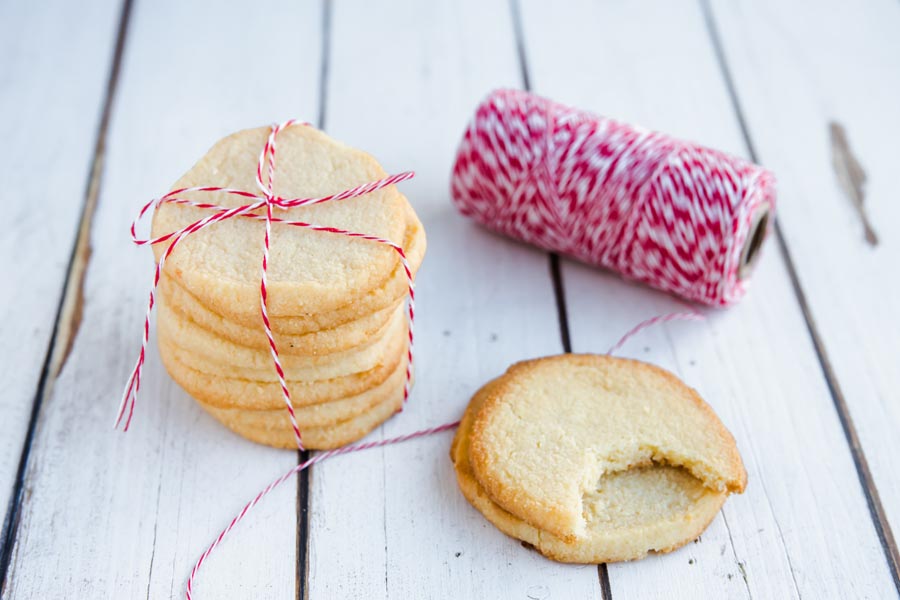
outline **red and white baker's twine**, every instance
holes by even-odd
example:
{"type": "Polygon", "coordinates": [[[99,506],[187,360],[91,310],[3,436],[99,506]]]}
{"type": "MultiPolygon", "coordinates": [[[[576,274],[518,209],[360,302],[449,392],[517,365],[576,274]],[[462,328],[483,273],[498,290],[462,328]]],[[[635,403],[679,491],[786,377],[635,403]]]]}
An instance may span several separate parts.
{"type": "Polygon", "coordinates": [[[404,250],[400,245],[381,237],[306,222],[281,219],[273,216],[273,207],[284,209],[312,205],[362,196],[413,177],[413,172],[404,172],[323,197],[286,199],[276,196],[274,192],[276,137],[282,130],[295,125],[310,126],[306,123],[290,120],[279,125],[273,125],[265,145],[261,151],[257,167],[256,182],[262,194],[215,186],[205,186],[177,189],[143,206],[130,229],[133,242],[138,245],[157,244],[172,240],[156,266],[144,322],[141,350],[125,388],[115,423],[116,428],[124,421],[124,431],[130,426],[140,385],[149,337],[150,321],[155,301],[155,295],[166,260],[184,238],[213,224],[236,217],[264,220],[266,225],[263,243],[263,257],[260,282],[260,311],[274,366],[278,376],[283,398],[299,449],[303,451],[302,436],[296,418],[267,310],[267,274],[272,223],[276,223],[370,241],[389,246],[398,254],[406,276],[408,289],[408,334],[406,376],[404,384],[404,405],[409,397],[413,357],[415,298],[413,275],[404,250]],[[164,203],[183,204],[215,212],[178,230],[153,239],[139,239],[136,232],[137,225],[152,207],[157,207],[164,203]],[[255,202],[231,208],[179,198],[183,194],[193,192],[219,192],[251,199],[255,202]],[[263,208],[267,211],[262,215],[253,212],[263,208]]]}
{"type": "Polygon", "coordinates": [[[653,317],[643,321],[624,334],[620,340],[607,351],[607,355],[612,355],[622,348],[627,341],[643,330],[655,325],[679,320],[690,321],[696,321],[705,320],[705,318],[701,313],[691,310],[688,311],[666,314],[653,317]]]}
{"type": "Polygon", "coordinates": [[[745,292],[747,281],[739,273],[742,252],[753,225],[753,216],[765,206],[775,211],[774,176],[764,168],[711,149],[577,110],[526,92],[501,89],[491,94],[477,109],[461,143],[453,171],[451,191],[458,210],[497,232],[610,269],[693,301],[722,306],[736,302],[745,292]]]}

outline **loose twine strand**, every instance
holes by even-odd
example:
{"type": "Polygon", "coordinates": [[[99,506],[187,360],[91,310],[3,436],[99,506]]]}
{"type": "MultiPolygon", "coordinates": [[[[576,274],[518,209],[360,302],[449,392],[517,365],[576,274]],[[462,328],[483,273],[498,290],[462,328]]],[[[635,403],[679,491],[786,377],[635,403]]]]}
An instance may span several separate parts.
{"type": "Polygon", "coordinates": [[[201,555],[192,569],[186,584],[186,600],[192,600],[193,588],[194,581],[203,563],[231,530],[242,520],[251,509],[255,506],[269,493],[296,474],[316,464],[337,456],[395,444],[453,429],[458,426],[459,420],[449,423],[382,440],[347,446],[322,452],[295,466],[273,481],[248,502],[221,532],[201,555]]]}
{"type": "MultiPolygon", "coordinates": [[[[277,373],[283,398],[299,450],[304,450],[301,431],[297,422],[276,342],[272,333],[268,307],[267,273],[270,253],[272,223],[340,235],[386,245],[397,252],[407,280],[407,316],[408,326],[406,375],[403,396],[404,406],[409,398],[413,358],[415,303],[414,277],[404,250],[400,245],[381,237],[303,221],[284,219],[274,216],[274,211],[359,197],[412,178],[413,172],[404,172],[322,197],[286,199],[275,195],[276,151],[276,136],[286,128],[297,125],[309,127],[309,123],[290,120],[272,127],[257,162],[256,184],[262,194],[217,186],[199,186],[177,189],[144,205],[130,227],[132,242],[139,246],[160,244],[171,241],[156,264],[143,325],[140,351],[125,387],[115,422],[116,428],[124,424],[123,430],[127,432],[133,418],[149,341],[150,322],[156,301],[156,292],[166,262],[180,242],[189,236],[216,223],[239,217],[265,221],[260,282],[260,312],[274,367],[277,373]],[[151,209],[166,203],[184,205],[213,211],[211,214],[177,230],[155,238],[139,238],[136,231],[139,223],[151,209]],[[230,208],[211,203],[187,200],[182,194],[195,193],[221,193],[249,199],[253,202],[230,208]],[[265,209],[265,214],[256,214],[259,209],[265,209]]],[[[455,421],[386,439],[345,446],[319,453],[293,467],[265,487],[242,508],[199,557],[191,571],[186,584],[185,598],[192,600],[194,582],[204,562],[246,515],[270,493],[294,475],[314,465],[334,457],[400,443],[454,429],[460,422],[455,421]]],[[[690,311],[657,316],[643,321],[630,330],[609,350],[608,355],[616,352],[633,336],[652,325],[677,320],[696,320],[704,318],[698,312],[690,311]]]]}

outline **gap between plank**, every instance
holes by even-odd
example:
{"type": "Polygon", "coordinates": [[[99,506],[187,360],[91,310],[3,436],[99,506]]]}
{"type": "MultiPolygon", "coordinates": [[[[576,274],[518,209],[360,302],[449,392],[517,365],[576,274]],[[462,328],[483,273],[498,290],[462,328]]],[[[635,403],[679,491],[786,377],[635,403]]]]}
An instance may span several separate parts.
{"type": "MultiPolygon", "coordinates": [[[[845,437],[849,447],[866,500],[871,518],[893,578],[894,586],[900,594],[900,553],[873,478],[846,400],[818,329],[783,232],[777,220],[774,226],[777,245],[788,271],[792,286],[800,306],[845,437]]],[[[728,65],[708,0],[700,0],[701,6],[708,31],[715,53],[750,159],[755,163],[760,164],[728,65]]]]}
{"type": "Polygon", "coordinates": [[[558,254],[554,253],[549,253],[549,265],[554,291],[554,296],[557,308],[557,312],[562,346],[565,353],[572,353],[572,348],[568,320],[565,292],[560,263],[560,258],[558,254]]]}
{"type": "MultiPolygon", "coordinates": [[[[311,505],[309,495],[311,483],[311,466],[298,474],[296,503],[297,509],[297,521],[296,552],[297,560],[295,576],[295,588],[296,600],[308,600],[309,542],[309,512],[311,505]]],[[[311,456],[309,451],[297,451],[298,464],[307,461],[311,456]]]]}
{"type": "MultiPolygon", "coordinates": [[[[564,289],[559,256],[555,253],[548,253],[548,263],[553,287],[562,344],[565,353],[571,353],[572,351],[564,289]]],[[[510,0],[510,8],[516,45],[516,49],[520,70],[520,77],[523,88],[527,91],[532,91],[532,88],[525,46],[525,39],[518,0],[510,0]]],[[[603,563],[597,565],[598,575],[598,582],[601,589],[601,599],[606,600],[612,600],[611,585],[607,565],[603,563]]]]}
{"type": "Polygon", "coordinates": [[[97,203],[105,155],[106,137],[116,91],[132,8],[133,0],[123,0],[115,43],[95,142],[94,151],[85,189],[82,210],[79,220],[76,239],[71,251],[50,339],[33,401],[13,488],[0,537],[0,596],[5,591],[10,564],[18,530],[21,506],[24,497],[26,472],[39,416],[44,399],[50,395],[53,383],[65,362],[77,331],[80,319],[83,285],[89,259],[91,226],[97,203]]]}
{"type": "MultiPolygon", "coordinates": [[[[296,514],[297,532],[296,536],[297,552],[297,559],[295,579],[296,600],[309,600],[309,522],[312,505],[310,494],[312,483],[312,465],[298,474],[297,489],[296,514]]],[[[326,124],[326,105],[330,63],[329,58],[332,21],[332,0],[322,0],[322,39],[319,78],[318,113],[316,120],[316,127],[324,131],[326,124]]],[[[299,451],[298,456],[298,465],[312,457],[310,451],[299,451]]]]}

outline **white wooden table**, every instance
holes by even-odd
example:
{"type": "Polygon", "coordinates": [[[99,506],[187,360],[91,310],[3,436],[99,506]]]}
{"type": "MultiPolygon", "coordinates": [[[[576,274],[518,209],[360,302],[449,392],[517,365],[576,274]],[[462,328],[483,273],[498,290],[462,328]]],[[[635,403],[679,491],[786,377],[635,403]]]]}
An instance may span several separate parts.
{"type": "Polygon", "coordinates": [[[498,533],[459,494],[448,456],[450,433],[322,463],[271,495],[211,558],[197,582],[197,598],[896,598],[900,587],[900,558],[894,531],[900,530],[900,286],[900,162],[900,2],[646,1],[631,2],[278,0],[204,2],[173,0],[0,0],[0,177],[4,207],[0,296],[0,503],[6,507],[0,546],[2,598],[179,598],[195,558],[248,498],[300,457],[243,441],[213,422],[167,376],[152,348],[135,425],[126,436],[112,431],[111,420],[137,344],[152,262],[150,252],[131,247],[126,228],[139,204],[161,193],[217,139],[231,131],[296,116],[315,122],[333,136],[374,153],[390,171],[414,168],[418,177],[403,186],[429,232],[429,252],[419,278],[418,380],[409,409],[371,435],[376,439],[455,419],[477,387],[516,360],[568,350],[603,351],[637,321],[678,307],[673,298],[489,234],[456,214],[449,201],[448,177],[455,148],[475,104],[495,86],[526,87],[555,99],[747,156],[775,170],[780,182],[779,220],[745,301],[700,323],[675,323],[647,330],[621,352],[662,365],[699,389],[735,435],[750,476],[746,494],[731,499],[701,539],[678,552],[633,563],[582,567],[555,564],[498,533]],[[879,242],[866,241],[860,214],[840,179],[854,157],[866,171],[865,208],[879,242]],[[832,121],[845,131],[849,152],[830,131],[832,121]]]}

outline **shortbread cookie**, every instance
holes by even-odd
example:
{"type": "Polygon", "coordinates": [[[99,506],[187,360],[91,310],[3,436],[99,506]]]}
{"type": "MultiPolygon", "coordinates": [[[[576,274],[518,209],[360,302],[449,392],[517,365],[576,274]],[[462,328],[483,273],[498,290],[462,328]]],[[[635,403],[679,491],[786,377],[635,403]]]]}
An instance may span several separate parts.
{"type": "Polygon", "coordinates": [[[602,477],[595,488],[585,495],[586,536],[581,540],[569,542],[526,523],[494,503],[475,478],[471,468],[469,452],[472,421],[496,383],[491,381],[475,395],[466,410],[453,441],[451,452],[460,488],[467,500],[503,533],[530,544],[547,557],[561,562],[584,563],[600,563],[638,559],[650,552],[668,552],[699,536],[719,511],[727,495],[708,488],[682,468],[654,465],[611,473],[602,477]]]}
{"type": "MultiPolygon", "coordinates": [[[[301,405],[294,406],[295,416],[301,429],[330,426],[357,417],[377,405],[395,396],[398,390],[402,390],[406,376],[405,363],[397,366],[393,373],[381,384],[355,395],[327,402],[305,406],[301,405]]],[[[285,427],[288,422],[287,412],[283,404],[277,408],[263,410],[236,408],[219,408],[201,402],[207,411],[221,421],[239,423],[245,426],[258,429],[276,430],[285,427]]]]}
{"type": "MultiPolygon", "coordinates": [[[[335,310],[379,287],[400,263],[396,251],[385,245],[326,232],[277,224],[272,227],[268,276],[268,310],[272,317],[316,314],[335,310]]],[[[206,305],[220,314],[239,313],[254,319],[258,316],[260,268],[262,262],[264,223],[257,219],[234,217],[184,237],[168,261],[168,272],[206,305]]],[[[274,193],[281,198],[320,197],[385,177],[386,173],[372,156],[339,143],[314,128],[300,125],[287,128],[278,135],[274,193]]],[[[402,242],[406,228],[407,201],[394,185],[364,196],[285,210],[276,208],[277,218],[310,222],[402,242]]],[[[240,131],[218,142],[172,189],[208,185],[255,191],[257,160],[270,132],[269,127],[240,131]]],[[[211,211],[182,204],[164,203],[154,213],[152,231],[154,237],[175,231],[209,215],[211,211]]],[[[244,205],[248,199],[224,193],[184,193],[186,199],[229,207],[244,205]]],[[[165,250],[166,243],[153,246],[158,259],[165,250]]]]}
{"type": "MultiPolygon", "coordinates": [[[[403,386],[401,385],[383,401],[357,416],[345,421],[326,426],[301,428],[302,439],[306,449],[328,449],[337,448],[358,440],[366,435],[401,409],[403,402],[403,386]]],[[[296,448],[296,442],[291,424],[285,413],[282,419],[262,424],[252,421],[245,421],[239,413],[224,413],[201,402],[201,406],[217,419],[234,432],[254,442],[281,448],[296,448]]]]}
{"type": "MultiPolygon", "coordinates": [[[[162,341],[159,348],[159,353],[163,363],[172,378],[193,397],[199,401],[219,408],[272,409],[284,406],[280,384],[276,382],[233,378],[212,375],[190,368],[176,359],[174,354],[162,341]]],[[[382,383],[406,360],[406,347],[401,344],[398,351],[391,355],[385,355],[379,364],[367,371],[346,376],[319,380],[286,380],[294,406],[304,406],[337,400],[361,393],[382,383]]]]}
{"type": "MultiPolygon", "coordinates": [[[[349,322],[354,321],[404,300],[408,293],[408,282],[402,264],[398,263],[392,273],[376,288],[354,298],[348,299],[344,305],[328,312],[288,316],[270,316],[273,331],[288,334],[302,334],[323,329],[335,328],[349,322]]],[[[413,275],[417,272],[423,260],[427,244],[423,226],[412,209],[407,207],[407,227],[403,245],[413,275]]],[[[228,306],[223,307],[218,313],[233,321],[248,327],[255,327],[259,325],[258,301],[255,313],[228,306]]]]}
{"type": "MultiPolygon", "coordinates": [[[[280,353],[295,355],[322,355],[354,349],[378,336],[397,312],[397,308],[403,301],[331,329],[323,329],[303,334],[285,334],[272,331],[280,353]]],[[[221,316],[206,307],[189,292],[165,274],[161,279],[159,287],[160,303],[165,305],[168,309],[208,331],[237,345],[269,352],[269,345],[260,315],[255,326],[246,326],[221,316]]]]}
{"type": "Polygon", "coordinates": [[[476,479],[498,506],[533,526],[570,542],[588,536],[585,501],[601,479],[609,474],[654,464],[683,468],[711,490],[721,493],[742,492],[747,478],[733,438],[699,395],[666,370],[639,361],[596,355],[562,355],[517,363],[505,373],[487,395],[472,424],[471,465],[476,479]]]}
{"type": "MultiPolygon", "coordinates": [[[[177,349],[176,353],[185,365],[214,376],[277,381],[270,351],[244,347],[222,338],[179,315],[162,301],[158,308],[157,331],[161,345],[177,349]]],[[[280,360],[288,378],[298,380],[310,380],[327,379],[369,370],[387,355],[394,356],[406,342],[406,315],[403,307],[398,307],[390,322],[359,346],[331,354],[315,355],[297,355],[286,352],[283,346],[278,346],[280,360]]]]}

